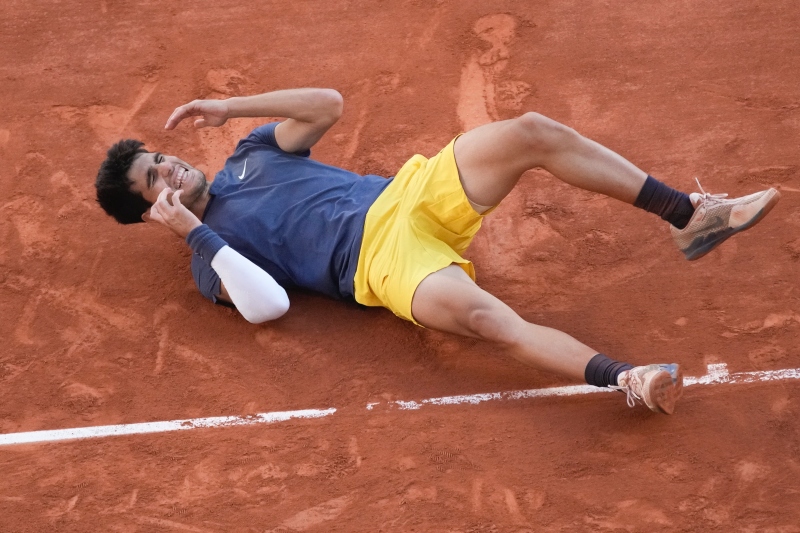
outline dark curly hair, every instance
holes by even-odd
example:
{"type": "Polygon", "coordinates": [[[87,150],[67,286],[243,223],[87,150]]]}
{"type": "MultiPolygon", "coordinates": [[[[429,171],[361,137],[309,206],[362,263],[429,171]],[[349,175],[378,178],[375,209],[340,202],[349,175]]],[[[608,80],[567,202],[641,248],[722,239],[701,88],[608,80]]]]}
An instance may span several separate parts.
{"type": "Polygon", "coordinates": [[[130,190],[132,183],[127,174],[135,158],[139,154],[148,152],[141,141],[130,139],[125,139],[116,143],[108,150],[106,159],[101,165],[95,183],[98,204],[121,224],[129,224],[143,222],[142,216],[152,205],[140,195],[130,190]]]}

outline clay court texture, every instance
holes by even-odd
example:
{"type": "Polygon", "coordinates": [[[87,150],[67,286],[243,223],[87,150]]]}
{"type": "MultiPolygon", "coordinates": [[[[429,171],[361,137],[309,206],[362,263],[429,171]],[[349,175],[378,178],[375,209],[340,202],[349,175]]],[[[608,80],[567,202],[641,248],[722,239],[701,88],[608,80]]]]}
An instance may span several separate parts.
{"type": "Polygon", "coordinates": [[[0,437],[36,431],[233,416],[222,427],[0,446],[0,530],[7,532],[81,531],[149,532],[382,531],[390,532],[657,531],[800,532],[800,381],[791,371],[800,367],[800,154],[800,10],[795,2],[646,1],[274,2],[78,1],[4,0],[0,5],[0,318],[0,437]],[[93,182],[108,145],[123,137],[141,138],[150,149],[177,155],[213,176],[238,140],[263,120],[239,119],[219,129],[163,131],[172,109],[195,98],[220,98],[302,86],[336,88],[345,98],[344,116],[313,150],[313,158],[360,172],[391,176],[415,153],[432,156],[459,132],[532,109],[560,121],[623,154],[659,179],[691,193],[697,175],[706,190],[738,196],[774,186],[784,198],[764,221],[695,263],[685,262],[660,219],[604,197],[570,188],[543,172],[531,171],[486,222],[469,252],[481,284],[531,321],[560,329],[613,357],[635,363],[679,362],[694,381],[671,417],[628,408],[621,394],[505,395],[479,403],[423,402],[432,398],[546,389],[578,385],[523,366],[486,344],[421,329],[380,309],[367,309],[295,290],[289,314],[273,323],[250,325],[235,312],[205,301],[192,284],[187,245],[157,225],[118,226],[95,204],[93,182]],[[256,415],[309,409],[325,411],[317,418],[263,419],[256,415]]]}

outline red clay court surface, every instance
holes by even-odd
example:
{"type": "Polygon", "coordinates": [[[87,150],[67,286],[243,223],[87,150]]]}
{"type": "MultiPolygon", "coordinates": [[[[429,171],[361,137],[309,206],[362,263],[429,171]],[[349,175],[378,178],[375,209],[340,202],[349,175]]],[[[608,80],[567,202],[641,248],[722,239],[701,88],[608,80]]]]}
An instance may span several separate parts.
{"type": "Polygon", "coordinates": [[[731,373],[800,368],[800,154],[800,10],[795,2],[600,2],[418,2],[144,2],[4,0],[0,6],[0,192],[0,334],[0,433],[334,407],[335,416],[255,426],[0,447],[0,529],[4,532],[78,531],[150,532],[379,531],[503,532],[542,531],[800,531],[800,380],[688,388],[673,417],[627,408],[621,395],[603,394],[402,410],[385,407],[388,401],[569,385],[566,381],[529,369],[481,343],[426,331],[379,311],[296,292],[288,316],[258,327],[202,298],[192,284],[187,246],[154,226],[119,227],[95,206],[92,180],[109,144],[126,135],[194,163],[212,176],[233,146],[258,121],[240,120],[217,130],[164,132],[163,125],[174,107],[195,98],[225,97],[299,86],[335,87],[346,97],[345,115],[314,150],[315,158],[363,173],[392,175],[415,151],[431,157],[459,131],[526,110],[540,111],[615,149],[660,179],[689,192],[697,175],[707,190],[741,195],[773,185],[784,197],[765,221],[696,263],[687,263],[673,246],[665,222],[611,200],[569,188],[542,172],[531,172],[486,223],[470,252],[482,284],[532,321],[562,329],[609,355],[637,363],[678,361],[690,376],[702,376],[708,363],[726,363],[731,373]]]}

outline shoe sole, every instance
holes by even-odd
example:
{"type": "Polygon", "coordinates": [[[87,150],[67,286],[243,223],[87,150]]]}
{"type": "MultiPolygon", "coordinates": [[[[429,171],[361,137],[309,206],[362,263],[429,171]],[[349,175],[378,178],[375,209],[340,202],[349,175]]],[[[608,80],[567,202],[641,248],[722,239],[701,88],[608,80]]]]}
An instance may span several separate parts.
{"type": "Polygon", "coordinates": [[[662,371],[652,378],[650,382],[648,394],[650,401],[646,402],[649,408],[653,411],[671,415],[674,411],[675,405],[682,395],[683,391],[683,373],[679,364],[669,364],[667,370],[662,371]]]}
{"type": "Polygon", "coordinates": [[[780,192],[776,190],[776,193],[767,203],[751,220],[737,228],[729,228],[720,232],[711,233],[694,241],[684,253],[687,260],[692,261],[696,260],[707,254],[730,237],[740,232],[748,229],[752,227],[765,217],[777,203],[781,197],[780,192]]]}

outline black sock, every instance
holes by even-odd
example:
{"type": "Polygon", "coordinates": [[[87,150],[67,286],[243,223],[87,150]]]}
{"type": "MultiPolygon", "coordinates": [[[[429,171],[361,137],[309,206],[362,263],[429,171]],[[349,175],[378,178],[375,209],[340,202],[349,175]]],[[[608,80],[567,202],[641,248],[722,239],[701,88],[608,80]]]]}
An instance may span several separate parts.
{"type": "Polygon", "coordinates": [[[585,370],[585,379],[588,384],[604,388],[610,385],[618,386],[618,377],[621,372],[634,368],[631,364],[615,361],[602,354],[597,354],[588,363],[585,370]]]}
{"type": "Polygon", "coordinates": [[[676,190],[648,175],[646,181],[633,205],[655,214],[679,229],[685,228],[694,212],[694,208],[687,194],[676,190]]]}

